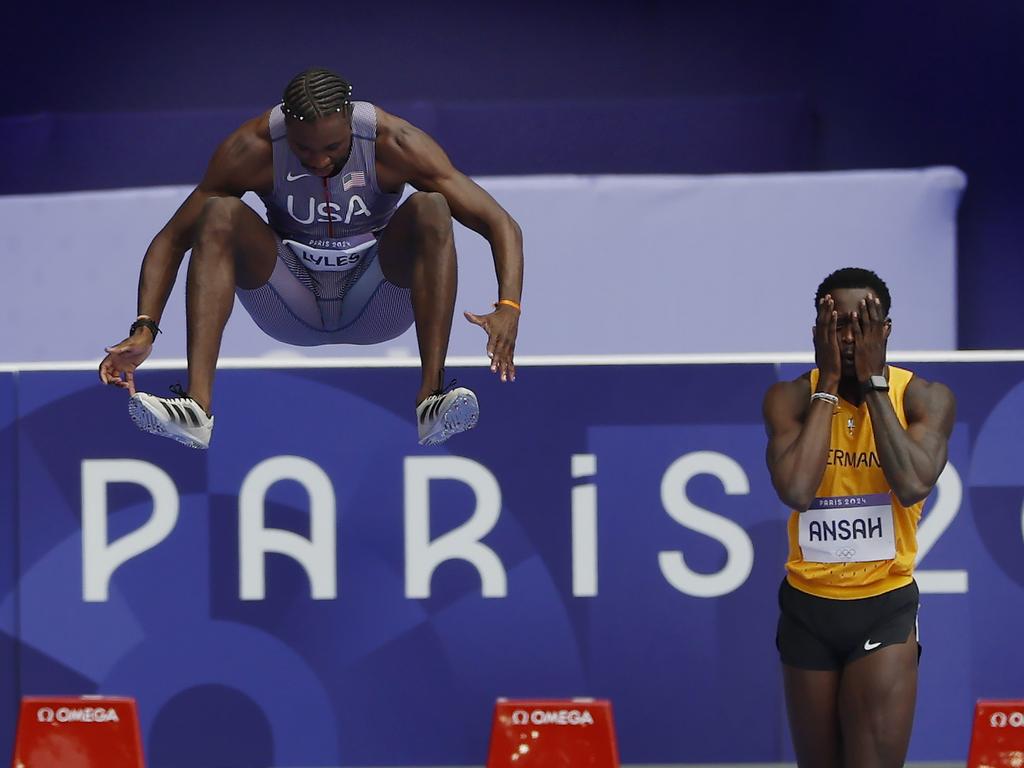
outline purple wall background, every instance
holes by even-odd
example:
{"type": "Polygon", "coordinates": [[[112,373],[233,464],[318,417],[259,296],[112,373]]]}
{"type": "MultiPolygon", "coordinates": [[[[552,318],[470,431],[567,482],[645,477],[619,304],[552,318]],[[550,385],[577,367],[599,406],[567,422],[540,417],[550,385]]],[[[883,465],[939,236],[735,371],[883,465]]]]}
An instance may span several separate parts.
{"type": "Polygon", "coordinates": [[[5,79],[0,115],[0,194],[191,182],[197,178],[216,141],[244,117],[272,103],[291,74],[315,63],[337,68],[356,84],[356,95],[392,108],[437,135],[461,168],[472,174],[563,172],[742,172],[953,165],[966,171],[970,183],[960,214],[959,343],[962,348],[1024,347],[1024,307],[1013,294],[1024,281],[1024,193],[1018,180],[1024,167],[1024,98],[1019,87],[1024,53],[1024,7],[1012,0],[971,4],[946,0],[928,5],[874,1],[858,3],[641,2],[622,5],[600,2],[470,4],[455,2],[330,5],[299,0],[286,6],[231,2],[190,6],[135,5],[128,11],[42,2],[13,9],[10,29],[22,29],[0,53],[5,79]]]}

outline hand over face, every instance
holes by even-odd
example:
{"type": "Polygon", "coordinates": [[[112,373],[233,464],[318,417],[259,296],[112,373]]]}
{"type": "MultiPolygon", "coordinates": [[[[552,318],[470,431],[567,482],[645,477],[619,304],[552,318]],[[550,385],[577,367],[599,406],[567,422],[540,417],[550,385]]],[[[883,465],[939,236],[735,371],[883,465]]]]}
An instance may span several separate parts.
{"type": "Polygon", "coordinates": [[[818,312],[815,324],[812,329],[812,336],[814,341],[815,359],[821,380],[827,389],[837,384],[841,374],[841,365],[840,346],[837,330],[837,313],[832,295],[825,295],[819,302],[818,312]]]}
{"type": "Polygon", "coordinates": [[[865,298],[861,299],[851,318],[854,340],[854,360],[858,381],[865,382],[871,375],[880,375],[884,374],[886,343],[890,328],[890,322],[884,316],[880,300],[869,291],[865,298]]]}

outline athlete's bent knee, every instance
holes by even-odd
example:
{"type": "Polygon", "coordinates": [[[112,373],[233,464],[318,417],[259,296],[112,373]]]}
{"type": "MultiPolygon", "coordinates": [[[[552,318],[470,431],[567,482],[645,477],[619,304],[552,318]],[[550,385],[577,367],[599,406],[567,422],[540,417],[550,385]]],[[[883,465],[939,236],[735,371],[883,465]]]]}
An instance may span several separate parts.
{"type": "Polygon", "coordinates": [[[452,216],[450,206],[443,194],[435,192],[415,192],[408,200],[416,220],[416,227],[418,235],[439,239],[444,239],[450,237],[452,233],[452,216]]]}
{"type": "Polygon", "coordinates": [[[237,226],[238,216],[244,204],[238,198],[230,197],[212,197],[205,202],[197,224],[195,240],[195,246],[201,249],[205,246],[229,244],[237,226]]]}

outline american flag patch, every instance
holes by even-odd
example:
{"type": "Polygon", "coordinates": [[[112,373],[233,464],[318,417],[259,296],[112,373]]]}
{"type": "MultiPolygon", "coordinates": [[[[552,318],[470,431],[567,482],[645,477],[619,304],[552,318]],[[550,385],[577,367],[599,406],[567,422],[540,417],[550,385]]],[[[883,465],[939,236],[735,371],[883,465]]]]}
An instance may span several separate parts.
{"type": "Polygon", "coordinates": [[[366,187],[365,173],[362,171],[355,171],[343,175],[342,179],[343,185],[343,190],[347,191],[352,188],[357,187],[366,187]]]}

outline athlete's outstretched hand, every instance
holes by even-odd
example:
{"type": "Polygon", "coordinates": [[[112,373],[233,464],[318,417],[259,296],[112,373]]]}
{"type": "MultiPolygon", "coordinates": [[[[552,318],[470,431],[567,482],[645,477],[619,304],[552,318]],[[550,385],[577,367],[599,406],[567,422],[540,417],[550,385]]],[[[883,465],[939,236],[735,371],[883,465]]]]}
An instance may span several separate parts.
{"type": "Polygon", "coordinates": [[[153,341],[150,329],[141,326],[134,334],[117,345],[106,348],[107,355],[101,362],[99,368],[99,376],[102,383],[128,389],[130,395],[135,395],[134,376],[134,370],[152,353],[153,341]]]}
{"type": "Polygon", "coordinates": [[[514,349],[518,331],[519,311],[506,305],[499,305],[493,312],[483,315],[477,315],[466,311],[464,315],[468,321],[483,328],[488,335],[487,353],[491,361],[490,367],[492,372],[499,373],[502,382],[515,381],[514,349]]]}
{"type": "Polygon", "coordinates": [[[815,325],[812,329],[815,353],[815,363],[819,370],[819,386],[833,393],[839,382],[841,374],[841,362],[840,347],[837,331],[837,313],[835,309],[834,298],[830,295],[825,295],[820,301],[815,325]]]}

